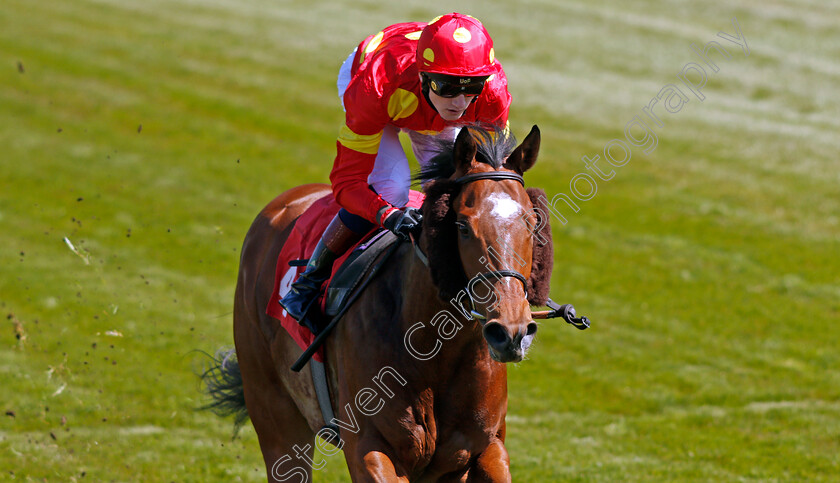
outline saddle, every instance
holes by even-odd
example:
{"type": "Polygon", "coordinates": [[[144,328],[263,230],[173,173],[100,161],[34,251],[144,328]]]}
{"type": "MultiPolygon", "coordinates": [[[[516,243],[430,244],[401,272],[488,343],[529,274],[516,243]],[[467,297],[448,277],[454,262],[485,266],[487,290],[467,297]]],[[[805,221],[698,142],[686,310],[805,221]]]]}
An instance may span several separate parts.
{"type": "Polygon", "coordinates": [[[352,250],[350,254],[334,273],[328,284],[323,300],[322,310],[325,315],[331,318],[341,312],[350,295],[359,287],[362,281],[372,268],[374,263],[379,257],[389,247],[398,241],[397,236],[384,228],[380,228],[372,233],[352,250]]]}
{"type": "MultiPolygon", "coordinates": [[[[285,312],[278,302],[287,291],[304,267],[328,223],[341,208],[330,194],[314,202],[298,219],[279,255],[276,268],[274,289],[265,312],[281,322],[282,327],[288,332],[302,350],[306,350],[315,339],[314,335],[285,312]]],[[[315,304],[321,314],[314,314],[315,306],[309,316],[331,319],[341,312],[346,304],[354,298],[355,291],[363,290],[362,284],[382,253],[397,242],[397,237],[386,229],[376,228],[370,232],[356,245],[334,263],[332,276],[324,285],[324,289],[315,304]]],[[[419,208],[422,204],[425,195],[416,191],[410,191],[408,206],[419,208]]],[[[316,361],[323,362],[323,346],[312,356],[316,361]]]]}

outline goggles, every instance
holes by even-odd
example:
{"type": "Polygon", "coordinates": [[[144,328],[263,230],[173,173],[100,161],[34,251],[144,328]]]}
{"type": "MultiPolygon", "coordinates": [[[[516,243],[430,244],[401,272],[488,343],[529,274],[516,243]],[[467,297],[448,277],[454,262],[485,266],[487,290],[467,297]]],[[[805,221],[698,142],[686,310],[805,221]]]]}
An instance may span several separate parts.
{"type": "Polygon", "coordinates": [[[429,73],[421,73],[421,74],[432,92],[441,97],[446,98],[453,98],[463,94],[466,96],[477,96],[481,93],[488,76],[476,77],[461,77],[429,73]]]}

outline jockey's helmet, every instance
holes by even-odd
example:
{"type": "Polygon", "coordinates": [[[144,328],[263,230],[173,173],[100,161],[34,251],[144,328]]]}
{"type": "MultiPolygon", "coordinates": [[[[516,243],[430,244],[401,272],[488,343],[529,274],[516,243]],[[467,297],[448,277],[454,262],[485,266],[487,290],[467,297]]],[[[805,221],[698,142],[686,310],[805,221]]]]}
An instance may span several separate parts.
{"type": "MultiPolygon", "coordinates": [[[[500,66],[496,61],[491,37],[480,21],[470,16],[457,13],[451,13],[432,20],[423,30],[417,45],[416,60],[420,73],[437,74],[462,78],[488,77],[500,71],[500,66]]],[[[467,81],[460,82],[471,83],[467,81]]]]}

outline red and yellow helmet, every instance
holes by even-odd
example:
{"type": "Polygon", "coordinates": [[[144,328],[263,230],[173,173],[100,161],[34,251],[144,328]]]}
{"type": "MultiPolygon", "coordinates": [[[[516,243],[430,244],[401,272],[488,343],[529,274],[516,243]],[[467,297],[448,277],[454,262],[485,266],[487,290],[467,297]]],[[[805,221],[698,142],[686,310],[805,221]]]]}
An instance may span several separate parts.
{"type": "Polygon", "coordinates": [[[439,74],[461,77],[474,77],[489,76],[497,73],[501,69],[495,58],[492,39],[480,21],[470,16],[457,13],[451,13],[432,20],[423,30],[417,45],[416,62],[420,72],[439,74]]]}

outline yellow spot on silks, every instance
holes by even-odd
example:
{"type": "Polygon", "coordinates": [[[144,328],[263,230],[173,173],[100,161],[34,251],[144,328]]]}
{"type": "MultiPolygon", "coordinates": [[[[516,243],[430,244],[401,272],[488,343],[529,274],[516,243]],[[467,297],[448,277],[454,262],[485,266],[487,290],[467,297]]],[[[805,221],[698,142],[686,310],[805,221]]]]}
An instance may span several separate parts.
{"type": "Polygon", "coordinates": [[[423,58],[430,63],[434,63],[435,56],[434,51],[430,48],[426,48],[423,53],[423,58]]]}
{"type": "Polygon", "coordinates": [[[495,76],[495,74],[490,75],[487,79],[486,82],[492,82],[494,80],[495,76]]]}
{"type": "Polygon", "coordinates": [[[385,33],[381,31],[375,35],[368,44],[365,49],[366,54],[373,52],[379,46],[382,41],[385,33]]]}
{"type": "Polygon", "coordinates": [[[410,40],[419,40],[420,37],[422,33],[422,29],[421,31],[412,32],[412,33],[405,34],[405,37],[410,40]]]}
{"type": "Polygon", "coordinates": [[[460,43],[466,43],[470,41],[471,37],[470,31],[463,27],[459,27],[454,31],[453,36],[454,40],[460,43]]]}
{"type": "Polygon", "coordinates": [[[377,49],[381,43],[384,37],[384,33],[385,32],[381,31],[375,35],[370,41],[365,48],[363,53],[360,57],[360,63],[365,59],[366,55],[371,53],[377,49]]]}
{"type": "Polygon", "coordinates": [[[389,116],[392,120],[396,120],[409,117],[416,111],[419,104],[419,101],[416,95],[410,91],[400,88],[398,88],[391,96],[389,100],[387,109],[389,116]]]}
{"type": "Polygon", "coordinates": [[[428,24],[429,25],[431,25],[435,23],[442,18],[443,15],[440,15],[431,20],[428,24]]]}
{"type": "Polygon", "coordinates": [[[489,61],[491,64],[493,63],[495,59],[495,55],[494,48],[491,47],[489,54],[489,61]]]}

